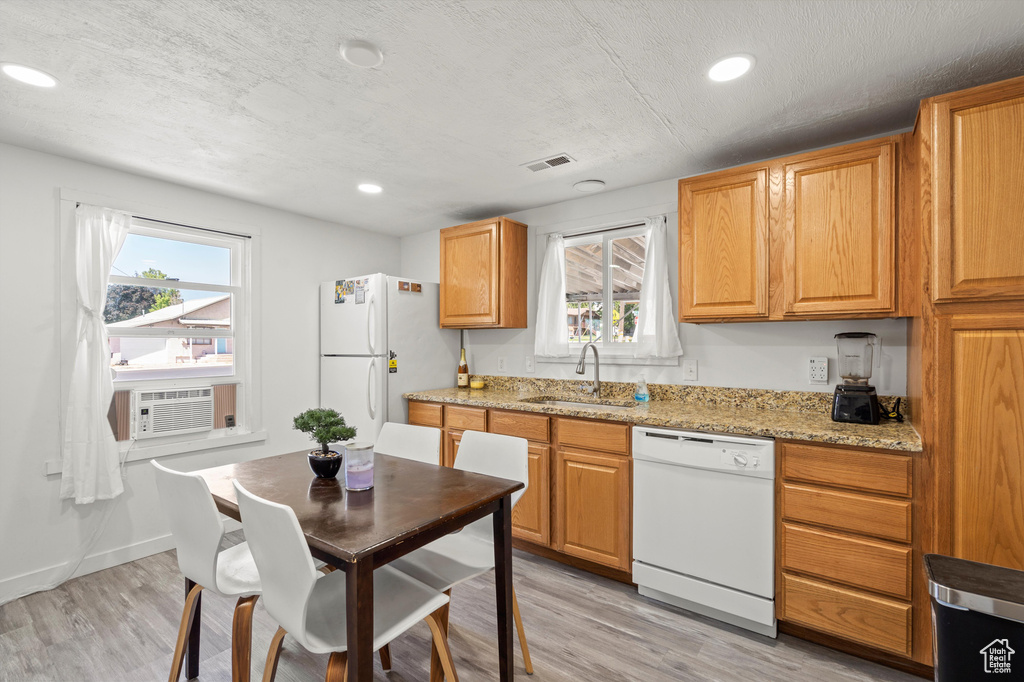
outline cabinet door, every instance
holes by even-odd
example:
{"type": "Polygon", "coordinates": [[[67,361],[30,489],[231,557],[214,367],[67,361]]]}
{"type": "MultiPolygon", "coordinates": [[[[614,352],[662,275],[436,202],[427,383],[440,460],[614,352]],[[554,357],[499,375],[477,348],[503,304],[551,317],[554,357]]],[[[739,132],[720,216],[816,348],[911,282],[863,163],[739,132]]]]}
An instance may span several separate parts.
{"type": "Polygon", "coordinates": [[[943,425],[936,439],[940,453],[939,470],[952,474],[951,484],[939,492],[950,495],[950,500],[936,499],[935,507],[942,514],[948,510],[952,518],[938,520],[939,527],[952,529],[952,555],[966,559],[1024,570],[1024,396],[1024,314],[993,316],[977,315],[940,318],[940,365],[949,368],[949,391],[939,388],[946,411],[939,420],[943,425]]]}
{"type": "Polygon", "coordinates": [[[767,187],[768,169],[762,168],[737,172],[727,172],[679,182],[679,321],[725,318],[759,318],[768,316],[768,271],[769,207],[767,187]]]}
{"type": "Polygon", "coordinates": [[[933,107],[934,143],[933,149],[934,195],[933,229],[935,242],[933,295],[936,300],[987,300],[1024,297],[1024,153],[1024,80],[1016,79],[1011,83],[1001,83],[937,101],[933,107]]]}
{"type": "Polygon", "coordinates": [[[463,432],[454,430],[445,430],[444,445],[442,455],[442,466],[453,467],[457,454],[459,445],[463,432]]]}
{"type": "Polygon", "coordinates": [[[528,448],[529,464],[529,484],[526,491],[514,507],[512,515],[512,530],[513,536],[546,546],[550,544],[550,487],[549,482],[550,448],[544,445],[530,443],[528,448]]]}
{"type": "Polygon", "coordinates": [[[895,313],[895,194],[894,147],[891,142],[786,164],[786,218],[784,234],[785,260],[783,271],[786,316],[841,317],[846,315],[895,313]]]}
{"type": "Polygon", "coordinates": [[[500,220],[496,220],[443,229],[440,236],[440,326],[456,327],[498,325],[500,321],[499,301],[500,289],[500,220]]]}
{"type": "Polygon", "coordinates": [[[557,451],[557,548],[564,553],[622,570],[629,570],[631,554],[630,532],[630,458],[571,449],[557,451]]]}

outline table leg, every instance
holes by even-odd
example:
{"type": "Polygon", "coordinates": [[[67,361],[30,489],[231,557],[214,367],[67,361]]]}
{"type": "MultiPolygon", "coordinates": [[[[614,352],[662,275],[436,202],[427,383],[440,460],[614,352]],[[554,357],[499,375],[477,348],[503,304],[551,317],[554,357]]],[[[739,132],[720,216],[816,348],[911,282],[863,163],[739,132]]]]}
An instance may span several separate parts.
{"type": "MultiPolygon", "coordinates": [[[[199,662],[201,627],[201,608],[202,592],[196,596],[193,622],[186,645],[186,679],[190,680],[199,677],[199,662]]],[[[185,580],[185,592],[187,596],[196,583],[187,578],[185,580]]]]}
{"type": "Polygon", "coordinates": [[[500,682],[512,682],[514,675],[513,632],[512,581],[511,497],[507,495],[501,499],[498,509],[493,513],[493,529],[495,560],[495,580],[497,604],[497,617],[499,665],[500,682]]]}
{"type": "Polygon", "coordinates": [[[346,565],[346,572],[348,668],[348,682],[371,682],[373,677],[373,605],[374,601],[373,588],[373,557],[369,556],[346,565]]]}

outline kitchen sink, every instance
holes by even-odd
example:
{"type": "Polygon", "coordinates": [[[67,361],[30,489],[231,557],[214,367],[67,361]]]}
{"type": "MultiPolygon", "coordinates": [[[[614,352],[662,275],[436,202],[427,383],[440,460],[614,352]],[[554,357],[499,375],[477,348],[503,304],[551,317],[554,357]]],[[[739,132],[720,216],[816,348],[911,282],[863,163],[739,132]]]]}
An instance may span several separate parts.
{"type": "Polygon", "coordinates": [[[619,411],[630,410],[635,407],[635,403],[622,401],[616,401],[602,402],[578,400],[557,399],[545,397],[523,399],[522,402],[526,402],[537,404],[570,409],[576,409],[585,408],[609,411],[619,411]]]}

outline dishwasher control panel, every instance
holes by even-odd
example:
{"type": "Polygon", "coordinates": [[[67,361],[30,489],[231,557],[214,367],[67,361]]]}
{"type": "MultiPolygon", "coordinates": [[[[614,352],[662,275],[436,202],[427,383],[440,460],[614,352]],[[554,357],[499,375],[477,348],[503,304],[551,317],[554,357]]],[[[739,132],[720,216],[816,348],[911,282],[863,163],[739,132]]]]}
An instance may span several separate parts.
{"type": "Polygon", "coordinates": [[[635,426],[633,433],[633,459],[639,461],[648,461],[671,465],[741,474],[763,478],[774,478],[774,439],[738,435],[678,430],[661,427],[635,426]]]}
{"type": "Polygon", "coordinates": [[[750,450],[744,449],[726,447],[721,449],[721,455],[720,462],[723,467],[727,467],[731,466],[746,469],[758,469],[760,465],[760,456],[750,450]]]}

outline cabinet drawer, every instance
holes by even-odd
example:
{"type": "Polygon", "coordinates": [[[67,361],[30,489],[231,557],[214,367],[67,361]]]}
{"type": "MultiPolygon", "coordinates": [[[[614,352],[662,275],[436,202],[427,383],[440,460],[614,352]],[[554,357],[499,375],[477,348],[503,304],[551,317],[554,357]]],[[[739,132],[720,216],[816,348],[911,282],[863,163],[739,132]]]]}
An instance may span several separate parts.
{"type": "Polygon", "coordinates": [[[563,418],[558,418],[558,440],[561,445],[594,450],[598,450],[628,455],[630,429],[628,424],[608,422],[591,421],[563,418]]]}
{"type": "Polygon", "coordinates": [[[911,639],[910,635],[912,606],[908,604],[833,586],[811,580],[783,574],[782,597],[783,606],[780,618],[786,621],[806,626],[844,638],[905,656],[910,656],[911,639]]]}
{"type": "Polygon", "coordinates": [[[445,414],[446,426],[450,428],[466,430],[487,431],[487,409],[461,406],[452,406],[450,405],[445,407],[445,414]]]}
{"type": "Polygon", "coordinates": [[[489,430],[493,433],[520,437],[535,441],[549,442],[550,417],[543,415],[510,411],[499,411],[491,410],[489,430]]]}
{"type": "Polygon", "coordinates": [[[442,405],[437,403],[417,402],[411,401],[408,406],[409,412],[408,423],[417,425],[435,427],[439,428],[443,426],[442,413],[442,405]]]}
{"type": "Polygon", "coordinates": [[[784,519],[827,526],[896,541],[909,543],[911,539],[911,501],[899,500],[790,484],[782,484],[782,514],[784,519]]]}
{"type": "Polygon", "coordinates": [[[910,571],[911,549],[907,547],[825,532],[783,523],[782,552],[782,568],[809,574],[910,600],[910,571]]]}
{"type": "Polygon", "coordinates": [[[911,497],[911,473],[912,459],[908,456],[894,455],[821,446],[786,443],[783,447],[782,477],[788,480],[797,480],[862,490],[911,497]]]}

